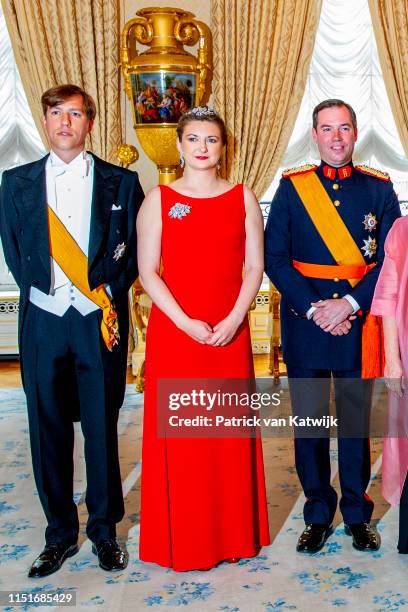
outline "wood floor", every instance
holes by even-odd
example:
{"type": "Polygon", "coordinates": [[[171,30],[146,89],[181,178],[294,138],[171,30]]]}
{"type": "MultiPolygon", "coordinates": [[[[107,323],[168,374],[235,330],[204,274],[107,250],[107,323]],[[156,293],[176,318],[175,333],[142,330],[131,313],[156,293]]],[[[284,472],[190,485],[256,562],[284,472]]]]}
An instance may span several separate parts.
{"type": "Polygon", "coordinates": [[[21,386],[20,367],[19,360],[1,361],[0,363],[0,388],[9,387],[17,387],[21,386]]]}
{"type": "MultiPolygon", "coordinates": [[[[13,360],[7,361],[0,361],[0,388],[11,387],[17,387],[21,386],[20,365],[18,360],[13,360]]],[[[269,354],[261,354],[259,355],[254,355],[255,372],[257,377],[270,377],[269,368],[269,354]]],[[[135,380],[130,367],[128,367],[127,374],[127,383],[131,384],[135,380]]]]}

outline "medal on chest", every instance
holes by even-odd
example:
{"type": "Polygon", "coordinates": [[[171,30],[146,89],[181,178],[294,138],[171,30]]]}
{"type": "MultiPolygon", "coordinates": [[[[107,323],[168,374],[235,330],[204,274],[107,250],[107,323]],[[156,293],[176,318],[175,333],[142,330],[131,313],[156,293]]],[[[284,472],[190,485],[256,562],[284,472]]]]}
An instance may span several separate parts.
{"type": "Polygon", "coordinates": [[[367,240],[363,240],[364,244],[364,246],[360,248],[363,252],[364,256],[371,258],[376,253],[377,249],[377,244],[375,239],[370,236],[369,236],[367,240]]]}
{"type": "Polygon", "coordinates": [[[363,224],[365,229],[370,232],[376,229],[377,223],[376,215],[370,212],[370,213],[364,216],[363,224]]]}

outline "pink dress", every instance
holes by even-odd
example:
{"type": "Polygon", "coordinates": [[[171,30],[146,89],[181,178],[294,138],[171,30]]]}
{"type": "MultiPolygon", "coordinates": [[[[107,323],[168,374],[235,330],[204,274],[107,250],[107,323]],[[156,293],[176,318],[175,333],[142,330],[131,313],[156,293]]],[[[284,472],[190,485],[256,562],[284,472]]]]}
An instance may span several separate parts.
{"type": "MultiPolygon", "coordinates": [[[[396,220],[387,237],[385,244],[385,258],[376,287],[371,308],[371,314],[382,316],[395,316],[397,324],[400,350],[404,373],[404,378],[408,380],[408,216],[396,220]]],[[[392,505],[398,504],[408,469],[408,388],[401,399],[390,393],[388,403],[388,429],[384,442],[382,468],[383,494],[386,500],[392,505]]]]}

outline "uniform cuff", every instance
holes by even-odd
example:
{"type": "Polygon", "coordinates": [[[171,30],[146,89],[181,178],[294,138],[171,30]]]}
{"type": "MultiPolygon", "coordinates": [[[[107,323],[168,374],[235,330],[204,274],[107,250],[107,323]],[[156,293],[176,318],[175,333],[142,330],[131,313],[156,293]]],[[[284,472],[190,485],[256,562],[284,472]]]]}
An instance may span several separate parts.
{"type": "Polygon", "coordinates": [[[307,319],[309,319],[310,320],[313,314],[316,309],[316,307],[312,306],[307,310],[306,315],[307,319]]]}
{"type": "Polygon", "coordinates": [[[358,303],[350,294],[347,294],[342,297],[345,299],[349,302],[353,309],[352,315],[353,314],[355,314],[359,309],[360,311],[360,307],[358,303]]]}

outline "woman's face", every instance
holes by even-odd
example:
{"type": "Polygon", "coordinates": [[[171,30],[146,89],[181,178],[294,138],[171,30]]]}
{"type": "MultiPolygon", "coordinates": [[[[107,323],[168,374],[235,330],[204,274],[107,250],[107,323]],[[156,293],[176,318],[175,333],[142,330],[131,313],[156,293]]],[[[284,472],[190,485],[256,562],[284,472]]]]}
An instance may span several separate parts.
{"type": "Polygon", "coordinates": [[[178,150],[184,157],[186,166],[199,170],[206,170],[217,166],[223,150],[223,145],[220,128],[217,123],[210,121],[193,121],[188,122],[184,129],[181,142],[177,141],[178,150]]]}

